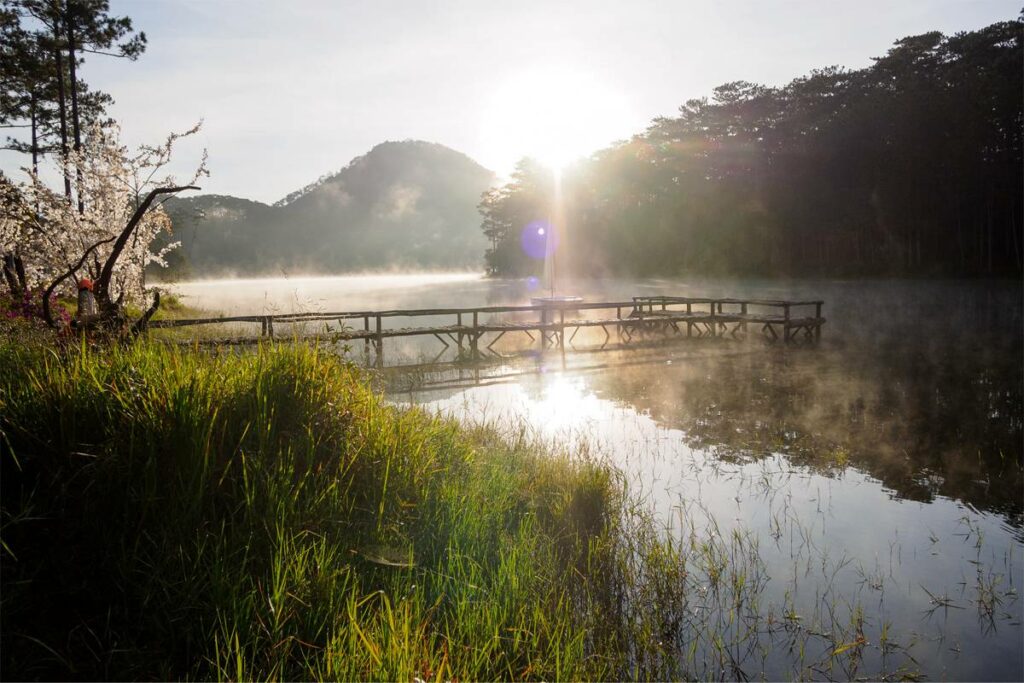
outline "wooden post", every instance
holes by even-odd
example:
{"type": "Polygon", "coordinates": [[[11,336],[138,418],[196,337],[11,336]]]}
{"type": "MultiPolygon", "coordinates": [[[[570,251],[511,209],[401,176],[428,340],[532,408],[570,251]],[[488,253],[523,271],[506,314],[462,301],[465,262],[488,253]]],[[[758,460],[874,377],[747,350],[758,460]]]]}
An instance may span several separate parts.
{"type": "Polygon", "coordinates": [[[748,323],[746,322],[746,318],[748,311],[748,305],[745,301],[741,305],[741,313],[744,317],[744,321],[742,324],[742,328],[745,339],[748,339],[748,323]]]}
{"type": "Polygon", "coordinates": [[[820,302],[816,302],[816,314],[815,329],[815,343],[820,342],[821,334],[821,328],[822,324],[821,320],[822,302],[818,301],[820,302]]]}
{"type": "MultiPolygon", "coordinates": [[[[369,366],[370,362],[370,341],[369,336],[364,336],[364,357],[366,365],[369,366]]],[[[364,316],[364,332],[368,335],[370,328],[369,316],[364,316]]]]}
{"type": "Polygon", "coordinates": [[[383,348],[382,325],[382,317],[378,314],[376,317],[376,334],[375,339],[376,355],[375,364],[378,368],[383,366],[383,348]]]}
{"type": "Polygon", "coordinates": [[[790,304],[785,302],[784,307],[784,343],[789,343],[790,339],[790,304]]]}
{"type": "Polygon", "coordinates": [[[265,316],[261,318],[261,336],[267,336],[268,332],[268,318],[265,316]]]}
{"type": "Polygon", "coordinates": [[[539,344],[539,348],[543,351],[546,347],[547,343],[545,326],[548,319],[548,308],[542,305],[540,312],[540,318],[538,330],[539,344]]]}
{"type": "Polygon", "coordinates": [[[267,322],[267,336],[271,338],[274,336],[273,319],[271,316],[267,316],[266,320],[267,322]]]}
{"type": "Polygon", "coordinates": [[[463,341],[464,335],[461,329],[463,323],[462,314],[460,311],[457,315],[457,324],[460,329],[457,333],[457,337],[458,355],[461,360],[463,349],[463,341]]]}
{"type": "Polygon", "coordinates": [[[559,346],[562,352],[564,352],[564,309],[560,308],[559,312],[560,314],[560,325],[559,334],[559,346]]]}
{"type": "Polygon", "coordinates": [[[473,360],[478,360],[479,357],[478,346],[479,333],[478,328],[478,311],[473,311],[473,331],[471,335],[471,348],[473,360]]]}

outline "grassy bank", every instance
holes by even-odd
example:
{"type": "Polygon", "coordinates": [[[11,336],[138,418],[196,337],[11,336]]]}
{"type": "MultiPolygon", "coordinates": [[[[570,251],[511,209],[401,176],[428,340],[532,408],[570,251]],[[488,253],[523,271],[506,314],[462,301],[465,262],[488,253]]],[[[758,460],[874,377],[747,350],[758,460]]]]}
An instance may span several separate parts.
{"type": "Polygon", "coordinates": [[[268,346],[251,353],[202,353],[150,344],[98,350],[81,345],[55,349],[8,338],[0,343],[0,414],[2,418],[2,669],[4,678],[74,678],[381,679],[610,678],[656,674],[632,654],[638,640],[624,637],[621,596],[612,584],[631,561],[619,541],[622,494],[609,469],[510,443],[485,430],[469,432],[419,412],[391,408],[369,390],[360,374],[333,356],[302,346],[268,346]]]}

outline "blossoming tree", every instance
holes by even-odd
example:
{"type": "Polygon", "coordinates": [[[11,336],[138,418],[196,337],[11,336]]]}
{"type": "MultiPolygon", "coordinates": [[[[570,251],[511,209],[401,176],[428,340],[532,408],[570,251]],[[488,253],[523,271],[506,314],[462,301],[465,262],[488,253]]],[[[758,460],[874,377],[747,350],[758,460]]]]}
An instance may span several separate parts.
{"type": "MultiPolygon", "coordinates": [[[[58,327],[50,312],[50,299],[54,293],[69,292],[75,279],[86,276],[93,280],[99,316],[93,324],[108,328],[124,328],[128,322],[124,309],[127,304],[143,306],[146,300],[145,269],[150,263],[166,267],[165,256],[179,244],[173,241],[158,249],[153,246],[158,235],[171,232],[172,225],[161,204],[168,196],[186,190],[200,189],[193,184],[206,173],[206,153],[189,181],[181,184],[164,172],[177,141],[198,132],[199,125],[185,132],[171,134],[158,146],[143,146],[132,153],[119,142],[117,128],[93,126],[80,149],[58,163],[62,175],[67,165],[77,170],[77,202],[48,186],[38,174],[27,170],[28,182],[15,183],[0,174],[0,250],[3,254],[3,276],[13,295],[43,289],[42,312],[47,324],[58,327]]],[[[154,291],[152,301],[142,318],[134,323],[133,330],[145,325],[159,305],[159,293],[154,291]]]]}

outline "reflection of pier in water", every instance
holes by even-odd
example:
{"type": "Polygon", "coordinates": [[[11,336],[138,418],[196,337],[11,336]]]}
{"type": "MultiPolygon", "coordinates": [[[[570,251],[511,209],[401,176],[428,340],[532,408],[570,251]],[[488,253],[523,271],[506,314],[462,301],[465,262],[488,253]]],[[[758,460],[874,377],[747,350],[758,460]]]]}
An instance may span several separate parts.
{"type": "Polygon", "coordinates": [[[489,356],[503,357],[494,347],[505,335],[522,334],[541,349],[570,347],[583,329],[604,332],[598,346],[603,349],[615,336],[619,343],[627,345],[646,341],[676,338],[696,338],[741,340],[755,338],[788,344],[813,344],[819,341],[825,319],[821,316],[823,301],[786,301],[782,300],[645,296],[617,302],[548,302],[533,305],[346,312],[320,312],[156,321],[150,327],[170,328],[203,325],[260,325],[260,335],[208,341],[212,343],[242,343],[275,336],[275,324],[280,338],[325,338],[335,341],[363,341],[366,359],[378,368],[384,365],[384,340],[389,339],[433,336],[444,346],[433,361],[439,360],[452,348],[459,360],[481,360],[489,356]],[[385,324],[409,318],[422,324],[401,327],[385,324]],[[306,331],[310,324],[318,325],[315,332],[306,331]]]}

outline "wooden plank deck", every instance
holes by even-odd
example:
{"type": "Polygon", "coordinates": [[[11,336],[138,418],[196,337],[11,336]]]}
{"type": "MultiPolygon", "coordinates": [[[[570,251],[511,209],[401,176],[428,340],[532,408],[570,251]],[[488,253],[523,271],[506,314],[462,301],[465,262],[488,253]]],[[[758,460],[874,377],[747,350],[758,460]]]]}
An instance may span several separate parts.
{"type": "Polygon", "coordinates": [[[151,328],[176,328],[206,325],[260,325],[260,334],[224,340],[209,339],[206,343],[244,343],[275,337],[275,327],[290,326],[295,338],[327,338],[340,341],[363,341],[367,357],[372,345],[377,366],[383,365],[385,339],[433,335],[444,347],[441,354],[454,346],[460,357],[480,358],[488,354],[498,355],[493,346],[507,334],[523,333],[543,348],[565,348],[567,331],[570,345],[582,329],[601,328],[605,335],[602,348],[610,342],[613,332],[624,345],[642,339],[678,337],[748,339],[754,337],[791,344],[817,344],[826,318],[821,316],[823,301],[791,301],[754,299],[645,296],[626,301],[549,303],[536,305],[299,313],[287,314],[227,316],[213,318],[153,321],[151,328]],[[314,323],[324,323],[324,329],[311,333],[301,328],[314,323]],[[422,324],[394,325],[399,319],[411,320],[422,324]]]}

